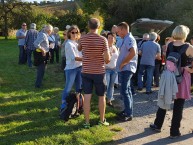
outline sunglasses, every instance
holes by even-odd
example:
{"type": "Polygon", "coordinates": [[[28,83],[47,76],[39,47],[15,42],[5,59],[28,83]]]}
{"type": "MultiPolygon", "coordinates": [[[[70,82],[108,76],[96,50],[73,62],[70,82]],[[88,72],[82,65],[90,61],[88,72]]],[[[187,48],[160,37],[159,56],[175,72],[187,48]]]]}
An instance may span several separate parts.
{"type": "Polygon", "coordinates": [[[28,26],[26,25],[21,25],[24,26],[28,26]]]}
{"type": "Polygon", "coordinates": [[[71,32],[71,34],[78,34],[78,32],[71,32]]]}

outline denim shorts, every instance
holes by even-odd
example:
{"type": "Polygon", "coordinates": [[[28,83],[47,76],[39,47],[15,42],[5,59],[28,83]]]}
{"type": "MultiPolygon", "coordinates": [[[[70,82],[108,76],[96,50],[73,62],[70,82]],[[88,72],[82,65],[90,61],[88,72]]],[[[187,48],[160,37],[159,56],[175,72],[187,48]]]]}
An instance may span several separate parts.
{"type": "Polygon", "coordinates": [[[95,89],[96,95],[100,96],[104,96],[105,92],[105,74],[92,74],[82,73],[82,86],[85,94],[92,94],[93,87],[94,85],[95,89]]]}

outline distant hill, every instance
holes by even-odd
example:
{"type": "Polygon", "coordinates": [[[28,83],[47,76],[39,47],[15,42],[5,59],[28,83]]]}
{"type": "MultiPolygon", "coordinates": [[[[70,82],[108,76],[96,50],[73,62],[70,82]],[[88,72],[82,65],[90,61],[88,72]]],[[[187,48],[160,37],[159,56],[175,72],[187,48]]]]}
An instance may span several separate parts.
{"type": "Polygon", "coordinates": [[[82,6],[80,5],[82,5],[80,1],[76,2],[78,1],[74,2],[69,1],[65,2],[61,2],[49,3],[37,6],[47,11],[53,12],[56,11],[61,10],[68,11],[66,10],[70,11],[73,11],[77,8],[82,6]]]}

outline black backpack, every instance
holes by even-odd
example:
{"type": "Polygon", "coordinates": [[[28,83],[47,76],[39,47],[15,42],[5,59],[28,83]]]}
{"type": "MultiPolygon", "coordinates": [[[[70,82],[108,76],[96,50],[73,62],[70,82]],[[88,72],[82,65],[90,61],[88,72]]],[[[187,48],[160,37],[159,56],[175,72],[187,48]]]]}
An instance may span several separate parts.
{"type": "Polygon", "coordinates": [[[73,118],[78,116],[83,113],[83,108],[84,98],[82,94],[80,93],[78,100],[76,97],[76,93],[74,92],[70,92],[66,99],[67,107],[68,108],[62,109],[60,111],[60,119],[65,120],[63,121],[67,121],[70,119],[68,118],[73,118]],[[75,113],[72,113],[73,112],[75,113]]]}
{"type": "Polygon", "coordinates": [[[168,54],[166,60],[166,70],[168,66],[169,68],[168,63],[171,62],[174,64],[175,68],[176,69],[172,72],[176,75],[175,76],[177,84],[180,84],[182,80],[183,76],[184,70],[181,70],[181,55],[186,52],[186,51],[189,46],[188,44],[184,44],[179,50],[180,51],[175,52],[177,51],[174,51],[173,44],[173,42],[172,42],[168,44],[167,50],[168,54]]]}

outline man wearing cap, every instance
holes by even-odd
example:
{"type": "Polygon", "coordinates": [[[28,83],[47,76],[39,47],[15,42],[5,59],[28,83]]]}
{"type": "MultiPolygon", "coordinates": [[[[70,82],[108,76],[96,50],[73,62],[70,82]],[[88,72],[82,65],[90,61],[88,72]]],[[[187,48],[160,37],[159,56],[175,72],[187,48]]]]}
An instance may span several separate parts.
{"type": "Polygon", "coordinates": [[[26,52],[24,48],[26,34],[27,32],[27,27],[26,23],[22,23],[22,28],[18,30],[16,34],[16,38],[18,39],[19,53],[19,60],[18,64],[25,64],[27,60],[26,52]]]}
{"type": "Polygon", "coordinates": [[[38,31],[36,29],[36,25],[35,23],[31,23],[30,26],[30,31],[29,29],[26,35],[25,42],[25,48],[27,52],[27,62],[29,67],[32,67],[32,62],[31,57],[32,53],[35,49],[34,45],[33,44],[35,40],[37,37],[38,31]]]}

